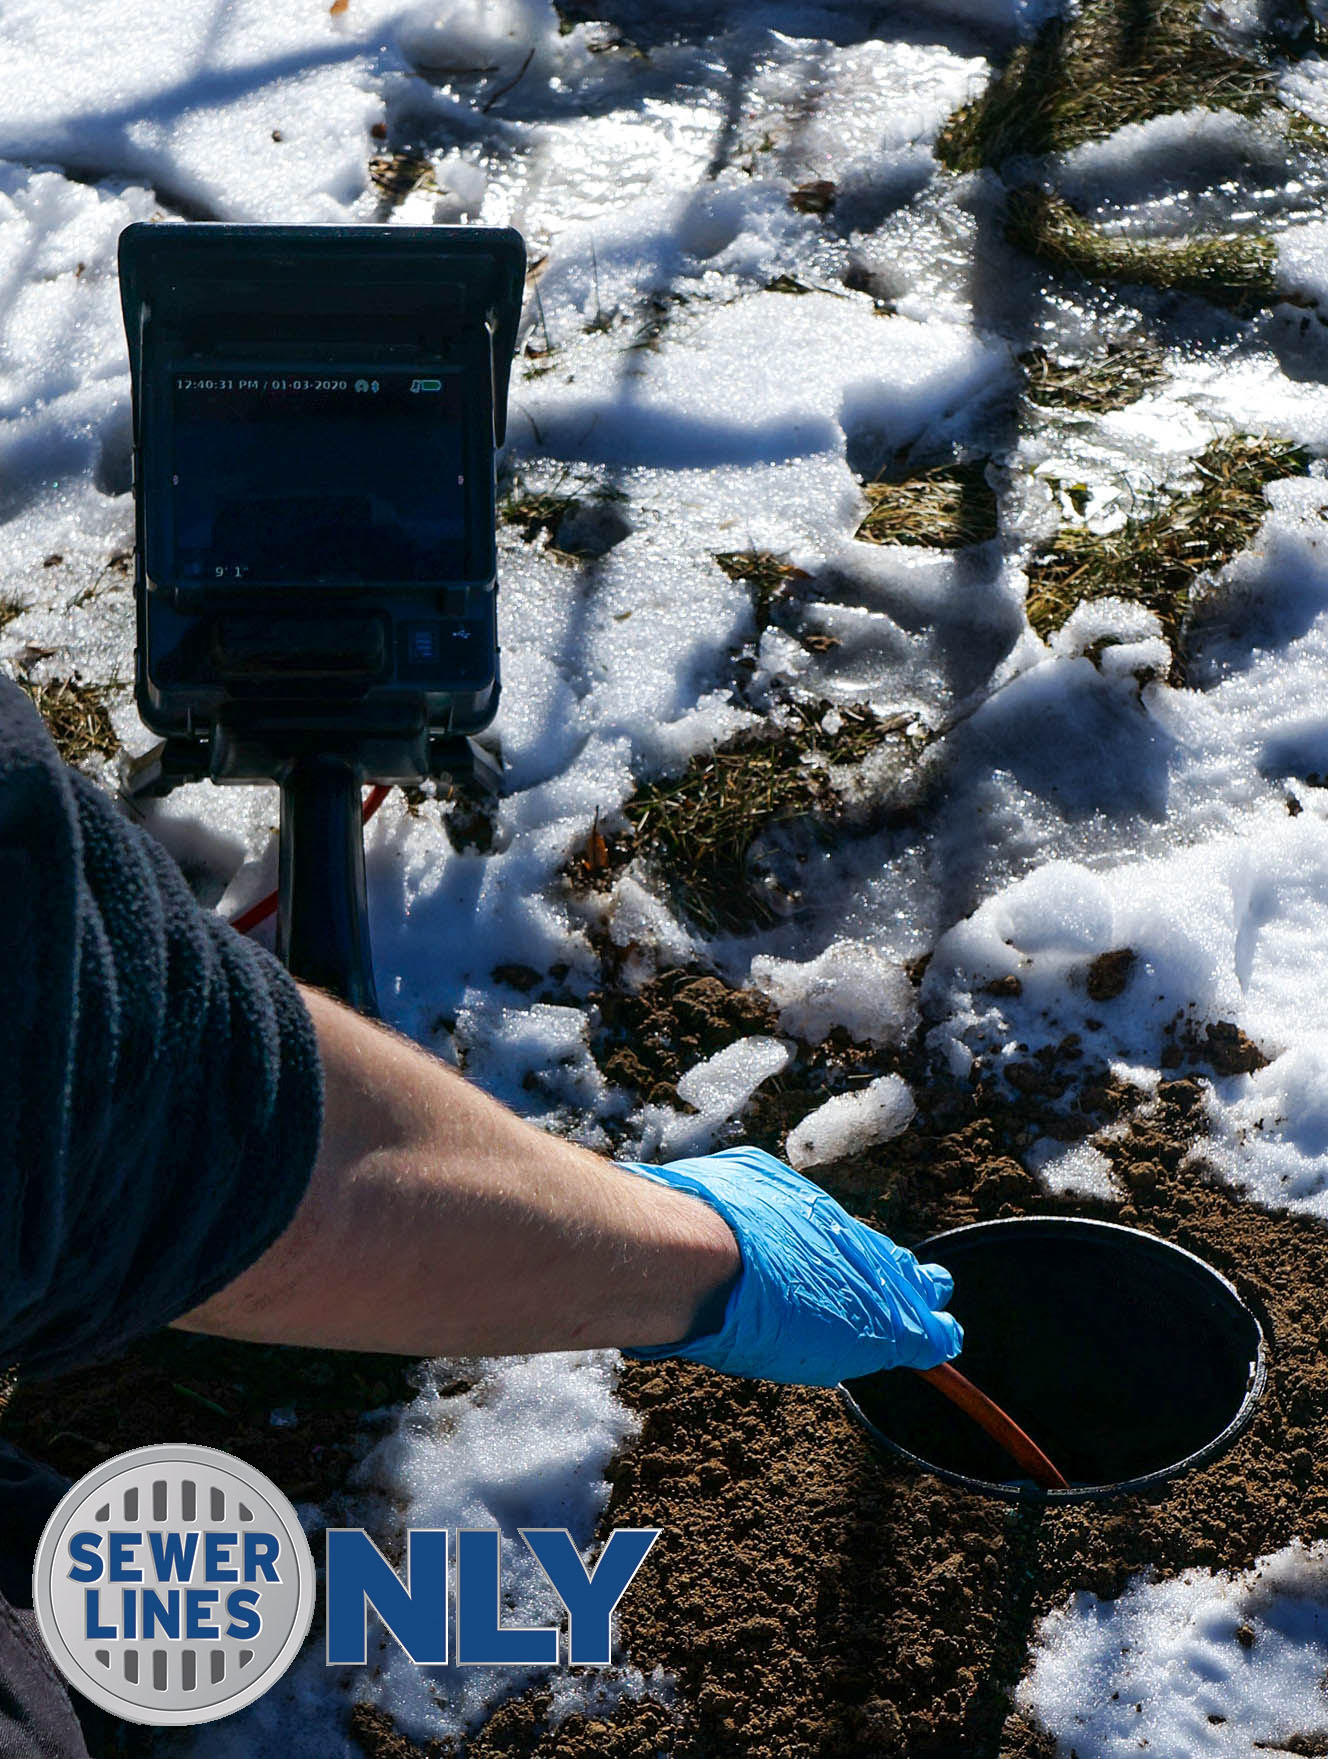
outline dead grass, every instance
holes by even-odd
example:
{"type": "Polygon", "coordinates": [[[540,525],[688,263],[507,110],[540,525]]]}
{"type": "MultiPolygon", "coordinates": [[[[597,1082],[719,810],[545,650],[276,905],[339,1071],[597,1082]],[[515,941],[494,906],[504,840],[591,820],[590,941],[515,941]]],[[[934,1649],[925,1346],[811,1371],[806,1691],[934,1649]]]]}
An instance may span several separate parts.
{"type": "Polygon", "coordinates": [[[614,518],[614,505],[627,499],[618,488],[563,471],[548,488],[537,490],[519,482],[499,508],[499,521],[517,528],[525,542],[543,545],[545,554],[557,561],[574,566],[600,556],[629,533],[630,525],[614,518]],[[586,515],[575,530],[564,531],[565,524],[573,515],[586,515]]]}
{"type": "Polygon", "coordinates": [[[1273,240],[1258,234],[1240,234],[1173,241],[1144,240],[1107,233],[1080,215],[1063,198],[1040,188],[1026,187],[1011,192],[1007,205],[1007,234],[1011,242],[1059,270],[1073,272],[1100,283],[1133,285],[1198,296],[1241,315],[1286,300],[1275,279],[1277,253],[1273,240]]]}
{"type": "Polygon", "coordinates": [[[746,929],[774,918],[775,912],[751,880],[747,860],[758,837],[773,826],[810,816],[830,822],[841,805],[826,766],[858,763],[881,742],[881,727],[868,709],[840,709],[840,729],[830,736],[819,726],[824,707],[794,710],[790,725],[774,730],[759,729],[692,760],[679,777],[642,784],[624,807],[629,836],[616,840],[615,861],[643,853],[658,867],[681,907],[704,929],[746,929]]]}
{"type": "Polygon", "coordinates": [[[0,630],[2,630],[24,613],[27,607],[23,601],[9,594],[0,594],[0,630]]]}
{"type": "Polygon", "coordinates": [[[753,590],[758,616],[764,621],[774,600],[790,579],[807,579],[806,572],[771,552],[752,550],[741,552],[724,552],[715,554],[714,560],[731,581],[748,584],[753,590]]]}
{"type": "Polygon", "coordinates": [[[1294,108],[1286,108],[1283,118],[1283,127],[1288,143],[1320,156],[1328,153],[1328,128],[1302,111],[1294,108]]]}
{"type": "Polygon", "coordinates": [[[28,693],[41,715],[62,757],[67,763],[78,764],[94,757],[112,757],[120,750],[120,742],[114,731],[107,706],[115,688],[111,685],[86,683],[70,678],[34,682],[20,671],[16,680],[28,693]]]}
{"type": "Polygon", "coordinates": [[[1111,595],[1139,603],[1156,614],[1178,660],[1178,682],[1183,675],[1183,661],[1179,657],[1181,626],[1198,577],[1227,563],[1251,542],[1267,510],[1263,489],[1274,480],[1303,473],[1310,463],[1306,451],[1283,441],[1237,435],[1213,442],[1196,461],[1198,483],[1171,495],[1154,511],[1105,536],[1074,525],[1064,526],[1052,546],[1030,567],[1027,612],[1031,625],[1044,638],[1059,629],[1078,603],[1111,595]]]}
{"type": "Polygon", "coordinates": [[[1127,343],[1109,343],[1100,355],[1085,362],[1069,363],[1053,360],[1044,349],[1035,348],[1018,357],[1024,370],[1027,401],[1041,408],[1063,409],[1100,415],[1129,406],[1167,378],[1162,349],[1146,341],[1127,343]]]}
{"type": "Polygon", "coordinates": [[[986,479],[986,460],[974,460],[937,466],[894,481],[877,481],[864,486],[871,508],[855,535],[859,540],[882,544],[912,545],[955,550],[988,541],[998,535],[997,496],[986,479]]]}
{"type": "Polygon", "coordinates": [[[1000,166],[1013,158],[1063,152],[1085,141],[1107,136],[1125,124],[1192,109],[1227,110],[1253,118],[1277,109],[1273,70],[1221,43],[1204,21],[1202,7],[1193,0],[1157,0],[1123,7],[1114,0],[1091,0],[1073,18],[1049,20],[1029,43],[1021,44],[981,95],[953,115],[938,139],[937,153],[944,166],[961,172],[1000,166]]]}
{"type": "Polygon", "coordinates": [[[534,543],[542,539],[556,551],[558,530],[563,519],[579,505],[578,496],[553,492],[525,492],[516,494],[500,506],[499,516],[502,523],[518,527],[524,541],[534,543]]]}
{"type": "Polygon", "coordinates": [[[436,192],[437,187],[431,162],[426,156],[406,152],[375,155],[369,162],[369,179],[385,202],[394,208],[419,187],[436,192]]]}

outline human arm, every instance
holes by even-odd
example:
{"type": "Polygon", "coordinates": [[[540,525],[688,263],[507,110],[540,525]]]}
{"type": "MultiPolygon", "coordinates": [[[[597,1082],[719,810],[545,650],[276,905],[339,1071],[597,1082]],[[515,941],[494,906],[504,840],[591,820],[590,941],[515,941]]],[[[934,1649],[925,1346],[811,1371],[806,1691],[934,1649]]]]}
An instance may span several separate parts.
{"type": "Polygon", "coordinates": [[[598,1155],[519,1119],[441,1061],[317,992],[304,990],[323,1062],[325,1099],[322,1142],[307,1191],[286,1231],[234,1282],[176,1321],[183,1328],[261,1341],[432,1355],[664,1344],[687,1336],[726,1293],[740,1266],[736,1240],[717,1212],[698,1198],[641,1180],[598,1155]]]}
{"type": "Polygon", "coordinates": [[[26,696],[0,679],[0,1165],[8,1159],[0,1243],[0,1359],[41,1375],[106,1357],[168,1321],[242,1337],[424,1353],[566,1348],[608,1343],[690,1355],[734,1373],[825,1380],[867,1353],[873,1367],[915,1358],[919,1326],[937,1361],[957,1348],[957,1332],[932,1312],[945,1293],[903,1252],[847,1216],[820,1190],[755,1151],[701,1158],[664,1169],[623,1169],[521,1122],[427,1054],[319,996],[303,998],[272,957],[195,904],[175,864],[90,781],[61,765],[26,696]]]}
{"type": "Polygon", "coordinates": [[[826,1193],[757,1149],[695,1158],[663,1168],[616,1164],[519,1120],[444,1064],[316,992],[305,992],[323,1059],[326,1093],[323,1141],[308,1192],[287,1231],[247,1273],[178,1322],[182,1327],[271,1342],[335,1345],[419,1354],[508,1353],[615,1345],[652,1357],[679,1353],[727,1372],[820,1384],[898,1362],[926,1368],[956,1353],[962,1334],[943,1308],[950,1279],[846,1214],[826,1193]]]}

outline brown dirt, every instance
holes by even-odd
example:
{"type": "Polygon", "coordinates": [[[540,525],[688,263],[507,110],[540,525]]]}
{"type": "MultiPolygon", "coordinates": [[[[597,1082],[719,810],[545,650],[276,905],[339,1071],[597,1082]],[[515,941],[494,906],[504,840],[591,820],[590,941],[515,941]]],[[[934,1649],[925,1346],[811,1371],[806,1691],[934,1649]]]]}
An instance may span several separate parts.
{"type": "MultiPolygon", "coordinates": [[[[1153,1496],[1032,1513],[967,1494],[881,1457],[832,1393],[730,1381],[682,1364],[625,1367],[621,1392],[643,1419],[641,1439],[615,1463],[607,1524],[658,1525],[664,1534],[620,1609],[620,1645],[639,1668],[663,1667],[677,1682],[674,1704],[626,1702],[610,1716],[573,1716],[551,1728],[547,1693],[532,1691],[503,1704],[468,1744],[412,1745],[374,1708],[356,1709],[351,1733],[367,1759],[655,1759],[840,1759],[1051,1759],[1052,1742],[1010,1708],[1036,1618],[1078,1589],[1114,1596],[1142,1569],[1239,1568],[1291,1539],[1328,1537],[1328,1327],[1317,1292],[1328,1278],[1328,1231],[1312,1222],[1263,1214],[1211,1179],[1190,1151],[1202,1134],[1199,1075],[1167,1081],[1153,1105],[1086,1065],[1074,1039],[1031,1052],[1008,1084],[994,1078],[975,1091],[928,1079],[915,1047],[870,1051],[835,1034],[825,1045],[801,1046],[791,1071],[757,1096],[741,1134],[778,1150],[790,1125],[828,1093],[898,1067],[914,1082],[923,1110],[905,1135],[873,1153],[820,1170],[822,1182],[851,1208],[909,1244],[964,1221],[1031,1212],[1102,1215],[1144,1228],[1192,1249],[1233,1279],[1259,1315],[1270,1341],[1270,1387],[1251,1427],[1226,1457],[1153,1496]],[[1103,1145],[1128,1196],[1119,1207],[1043,1196],[1016,1156],[1039,1130],[1072,1140],[1126,1117],[1126,1135],[1103,1145]]],[[[174,1436],[234,1449],[299,1498],[334,1498],[361,1443],[357,1413],[406,1396],[408,1366],[391,1360],[255,1349],[165,1335],[123,1362],[11,1395],[4,1431],[76,1475],[113,1450],[174,1436]],[[270,1414],[294,1405],[295,1427],[273,1427],[270,1414]]],[[[731,1037],[773,1026],[767,1003],[705,971],[675,970],[632,990],[608,969],[592,1044],[617,1085],[667,1099],[680,1071],[731,1037]]],[[[1246,1052],[1189,1023],[1177,1035],[1197,1051],[1246,1052]]]]}
{"type": "Polygon", "coordinates": [[[350,1465],[363,1445],[360,1414],[410,1398],[412,1364],[400,1358],[247,1345],[164,1331],[109,1365],[83,1369],[50,1381],[9,1384],[0,1400],[3,1434],[74,1479],[112,1455],[134,1447],[176,1441],[231,1450],[265,1472],[295,1501],[322,1501],[342,1491],[350,1465]]]}

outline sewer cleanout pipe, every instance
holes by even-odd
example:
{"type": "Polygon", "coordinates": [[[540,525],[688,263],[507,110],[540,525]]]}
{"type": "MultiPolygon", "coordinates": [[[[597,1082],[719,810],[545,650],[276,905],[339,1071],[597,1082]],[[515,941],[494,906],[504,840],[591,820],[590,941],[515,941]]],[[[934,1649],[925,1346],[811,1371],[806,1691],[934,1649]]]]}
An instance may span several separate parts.
{"type": "Polygon", "coordinates": [[[919,1258],[944,1265],[955,1279],[951,1308],[966,1330],[961,1369],[1058,1467],[1069,1487],[1046,1490],[1022,1477],[998,1443],[921,1376],[882,1373],[846,1381],[840,1390],[850,1411],[891,1455],[968,1490],[1010,1501],[1051,1505],[1147,1492],[1220,1456],[1250,1422],[1266,1383],[1266,1349],[1262,1328],[1231,1282],[1195,1254],[1153,1235],[1111,1223],[1064,1216],[1030,1216],[972,1224],[936,1236],[916,1248],[919,1258]]]}

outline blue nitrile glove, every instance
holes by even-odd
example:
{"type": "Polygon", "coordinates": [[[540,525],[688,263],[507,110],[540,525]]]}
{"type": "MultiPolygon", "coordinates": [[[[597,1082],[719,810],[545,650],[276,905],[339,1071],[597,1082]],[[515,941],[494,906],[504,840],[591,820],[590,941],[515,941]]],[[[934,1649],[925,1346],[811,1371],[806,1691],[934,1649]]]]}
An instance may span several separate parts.
{"type": "Polygon", "coordinates": [[[920,1265],[913,1254],[853,1217],[819,1187],[760,1149],[740,1147],[657,1166],[623,1161],[626,1169],[705,1200],[721,1215],[736,1236],[743,1264],[718,1330],[671,1345],[627,1349],[624,1354],[647,1361],[676,1356],[736,1375],[787,1383],[825,1386],[887,1367],[932,1367],[957,1355],[964,1339],[960,1325],[942,1310],[952,1291],[951,1275],[939,1265],[920,1265]]]}

